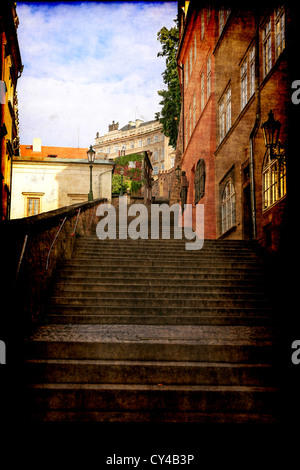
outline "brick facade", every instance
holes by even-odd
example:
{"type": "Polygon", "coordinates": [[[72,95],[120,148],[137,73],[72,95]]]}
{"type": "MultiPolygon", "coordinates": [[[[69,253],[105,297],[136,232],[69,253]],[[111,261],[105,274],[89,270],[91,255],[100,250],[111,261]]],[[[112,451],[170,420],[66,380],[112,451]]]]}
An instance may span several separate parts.
{"type": "Polygon", "coordinates": [[[286,180],[288,171],[286,164],[289,139],[289,127],[290,85],[288,57],[291,44],[292,16],[288,7],[262,7],[256,10],[252,6],[240,8],[210,7],[194,1],[188,2],[179,1],[179,37],[178,67],[182,90],[182,117],[179,126],[183,135],[182,156],[179,163],[189,182],[187,202],[205,204],[205,238],[257,239],[263,246],[277,252],[284,227],[286,214],[287,186],[286,180]],[[261,125],[268,120],[270,110],[281,124],[278,146],[271,151],[266,148],[261,125]],[[205,185],[199,201],[195,200],[196,189],[195,172],[200,158],[205,162],[205,185]]]}

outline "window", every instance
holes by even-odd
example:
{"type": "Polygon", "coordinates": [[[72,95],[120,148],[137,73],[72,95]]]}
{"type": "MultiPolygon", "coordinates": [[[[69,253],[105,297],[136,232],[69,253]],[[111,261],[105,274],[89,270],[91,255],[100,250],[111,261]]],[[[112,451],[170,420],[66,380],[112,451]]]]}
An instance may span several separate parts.
{"type": "Polygon", "coordinates": [[[267,75],[270,70],[272,66],[272,47],[271,26],[271,16],[263,28],[263,71],[264,77],[267,75]]]}
{"type": "Polygon", "coordinates": [[[153,154],[153,159],[156,160],[158,159],[158,152],[156,149],[153,154]]]}
{"type": "Polygon", "coordinates": [[[276,47],[275,51],[276,55],[276,59],[277,59],[285,47],[285,16],[284,9],[280,8],[276,10],[275,15],[275,43],[276,47]]]}
{"type": "Polygon", "coordinates": [[[204,196],[205,192],[205,161],[201,158],[197,163],[194,179],[195,202],[196,205],[203,196],[204,196]]]}
{"type": "Polygon", "coordinates": [[[207,60],[207,97],[208,99],[211,93],[211,56],[209,56],[207,60]]]}
{"type": "Polygon", "coordinates": [[[195,127],[196,121],[196,95],[194,91],[193,98],[193,127],[195,127]]]}
{"type": "Polygon", "coordinates": [[[171,157],[171,168],[174,167],[175,163],[175,157],[171,157]]]}
{"type": "Polygon", "coordinates": [[[122,150],[126,150],[126,143],[123,143],[122,146],[122,150]]]}
{"type": "Polygon", "coordinates": [[[38,214],[42,212],[41,202],[42,196],[46,193],[37,193],[33,192],[27,193],[29,192],[24,192],[22,193],[25,197],[25,205],[24,212],[25,217],[33,216],[38,214]]]}
{"type": "Polygon", "coordinates": [[[154,142],[158,142],[159,138],[160,137],[156,134],[154,138],[154,142]]]}
{"type": "Polygon", "coordinates": [[[229,86],[226,91],[224,93],[219,103],[219,141],[221,142],[230,129],[231,127],[231,89],[229,86]]]}
{"type": "Polygon", "coordinates": [[[28,197],[27,200],[27,216],[30,216],[35,215],[40,213],[40,198],[32,198],[28,197]]]}
{"type": "Polygon", "coordinates": [[[203,40],[205,31],[205,27],[204,14],[204,9],[201,13],[201,40],[203,40]]]}
{"type": "Polygon", "coordinates": [[[130,144],[130,148],[133,149],[134,147],[134,141],[131,141],[130,144]]]}
{"type": "Polygon", "coordinates": [[[200,81],[201,97],[201,110],[202,112],[204,108],[205,98],[204,81],[204,72],[201,73],[200,81]]]}
{"type": "Polygon", "coordinates": [[[138,142],[138,146],[141,147],[143,146],[143,144],[142,140],[139,140],[138,142]]]}
{"type": "Polygon", "coordinates": [[[229,88],[226,93],[225,95],[226,117],[226,133],[228,132],[231,127],[231,88],[229,88]]]}
{"type": "Polygon", "coordinates": [[[156,175],[158,174],[158,166],[154,166],[153,169],[153,174],[156,175]]]}
{"type": "Polygon", "coordinates": [[[222,8],[219,11],[219,34],[220,36],[223,30],[230,13],[230,9],[226,9],[222,8]]]}
{"type": "Polygon", "coordinates": [[[235,210],[235,194],[234,185],[230,179],[226,184],[223,192],[221,205],[222,207],[222,233],[224,233],[228,230],[235,225],[236,221],[235,210]]]}
{"type": "Polygon", "coordinates": [[[246,106],[247,102],[247,58],[246,58],[243,63],[241,67],[241,109],[242,109],[246,106]]]}
{"type": "Polygon", "coordinates": [[[219,105],[219,138],[220,142],[222,141],[225,136],[225,109],[223,99],[219,105]]]}
{"type": "Polygon", "coordinates": [[[263,166],[262,177],[263,199],[263,210],[267,209],[283,197],[286,193],[286,169],[285,158],[283,153],[278,156],[271,158],[269,149],[266,154],[263,166]]]}
{"type": "Polygon", "coordinates": [[[149,136],[147,139],[147,144],[148,146],[151,142],[151,138],[149,136]]]}
{"type": "Polygon", "coordinates": [[[249,97],[251,97],[255,92],[255,46],[254,46],[250,49],[249,58],[250,77],[249,97]]]}

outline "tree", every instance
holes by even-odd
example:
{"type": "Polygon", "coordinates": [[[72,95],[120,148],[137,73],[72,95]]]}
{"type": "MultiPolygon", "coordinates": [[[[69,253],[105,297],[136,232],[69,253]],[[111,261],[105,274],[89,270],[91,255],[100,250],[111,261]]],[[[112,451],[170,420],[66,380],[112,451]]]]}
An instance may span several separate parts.
{"type": "Polygon", "coordinates": [[[166,69],[162,74],[163,80],[167,87],[166,89],[158,91],[158,95],[162,97],[162,101],[159,103],[162,107],[161,112],[155,115],[163,126],[163,132],[169,139],[170,146],[176,147],[181,105],[181,95],[176,58],[176,54],[178,49],[179,37],[177,22],[175,19],[176,26],[169,29],[169,31],[165,26],[158,32],[157,37],[162,45],[162,50],[158,53],[158,57],[165,57],[166,61],[166,69]]]}

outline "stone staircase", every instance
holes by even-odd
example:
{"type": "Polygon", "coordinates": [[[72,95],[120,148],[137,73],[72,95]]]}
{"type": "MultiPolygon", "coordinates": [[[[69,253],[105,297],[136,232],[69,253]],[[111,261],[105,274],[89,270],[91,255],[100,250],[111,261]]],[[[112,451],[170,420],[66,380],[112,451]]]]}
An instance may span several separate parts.
{"type": "Polygon", "coordinates": [[[26,342],[26,420],[38,421],[187,422],[277,422],[279,392],[276,381],[276,344],[277,330],[267,293],[266,276],[263,256],[254,242],[239,241],[205,240],[203,248],[197,251],[185,251],[185,239],[132,240],[128,239],[100,240],[95,236],[78,238],[72,259],[58,270],[45,321],[26,342]]]}

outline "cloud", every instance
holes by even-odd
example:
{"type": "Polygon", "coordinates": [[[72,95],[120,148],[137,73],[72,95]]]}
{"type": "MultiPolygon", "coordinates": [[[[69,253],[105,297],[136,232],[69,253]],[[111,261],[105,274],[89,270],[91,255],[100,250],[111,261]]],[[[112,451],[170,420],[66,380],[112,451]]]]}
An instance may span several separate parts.
{"type": "Polygon", "coordinates": [[[119,121],[122,126],[135,117],[136,108],[148,119],[153,119],[155,113],[160,109],[157,91],[164,87],[161,75],[165,67],[164,60],[156,57],[161,45],[157,40],[157,33],[163,26],[172,27],[177,13],[177,4],[173,2],[116,2],[48,3],[30,4],[17,2],[17,10],[20,21],[18,35],[24,71],[18,83],[18,89],[21,143],[27,144],[32,142],[33,137],[41,137],[43,145],[68,146],[78,146],[78,136],[80,146],[88,146],[93,143],[96,132],[107,133],[108,125],[112,120],[119,121]]]}

